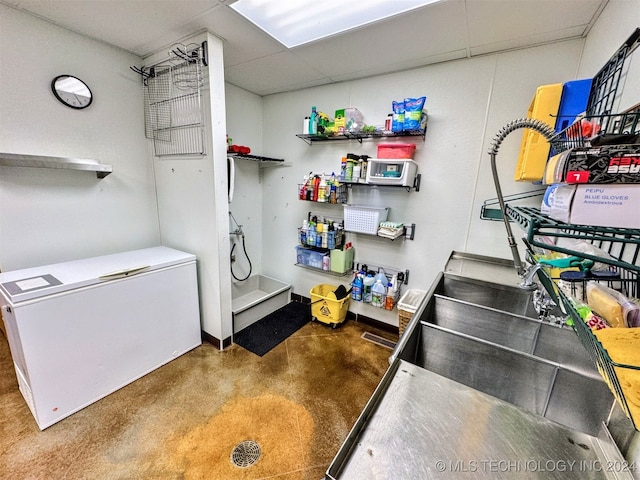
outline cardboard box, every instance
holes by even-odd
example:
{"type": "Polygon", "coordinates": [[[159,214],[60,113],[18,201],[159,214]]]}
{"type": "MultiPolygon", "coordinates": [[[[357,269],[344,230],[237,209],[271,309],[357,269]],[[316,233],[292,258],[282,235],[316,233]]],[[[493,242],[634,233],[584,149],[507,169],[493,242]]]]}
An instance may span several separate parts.
{"type": "Polygon", "coordinates": [[[547,200],[550,205],[550,217],[557,220],[573,224],[636,229],[640,229],[640,185],[616,184],[599,184],[597,185],[561,185],[556,187],[553,193],[547,200]]]}
{"type": "MultiPolygon", "coordinates": [[[[555,182],[573,183],[578,184],[582,183],[601,184],[640,183],[640,145],[612,145],[590,148],[576,148],[562,153],[555,163],[556,157],[549,161],[548,169],[553,169],[553,177],[555,182]]],[[[545,181],[549,181],[549,175],[545,175],[545,181]]]]}

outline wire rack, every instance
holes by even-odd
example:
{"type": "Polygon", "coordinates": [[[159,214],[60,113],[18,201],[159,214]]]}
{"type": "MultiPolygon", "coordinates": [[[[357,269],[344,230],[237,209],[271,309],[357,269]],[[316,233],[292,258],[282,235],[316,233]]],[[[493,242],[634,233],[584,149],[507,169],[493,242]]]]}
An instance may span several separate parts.
{"type": "Polygon", "coordinates": [[[593,78],[586,109],[584,115],[578,117],[577,121],[559,133],[552,143],[551,156],[572,148],[597,146],[606,142],[607,137],[615,137],[614,143],[639,143],[637,142],[621,141],[620,136],[636,136],[640,131],[640,104],[620,112],[616,112],[616,105],[620,98],[621,92],[619,86],[628,66],[626,61],[631,54],[640,44],[640,29],[636,29],[633,33],[623,44],[593,78]]]}
{"type": "Polygon", "coordinates": [[[176,45],[170,50],[168,59],[164,62],[142,70],[143,76],[145,123],[145,135],[154,141],[154,152],[156,156],[205,155],[204,119],[201,89],[204,80],[203,67],[205,60],[204,45],[176,45]]]}

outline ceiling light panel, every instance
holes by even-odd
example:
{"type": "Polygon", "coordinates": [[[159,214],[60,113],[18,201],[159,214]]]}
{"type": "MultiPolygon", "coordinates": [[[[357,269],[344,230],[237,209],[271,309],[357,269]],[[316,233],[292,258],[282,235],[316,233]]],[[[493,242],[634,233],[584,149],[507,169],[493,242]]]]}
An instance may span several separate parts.
{"type": "MultiPolygon", "coordinates": [[[[290,48],[334,35],[416,9],[442,0],[373,0],[350,2],[343,0],[288,0],[284,1],[272,0],[236,0],[230,7],[280,42],[290,48]]],[[[402,39],[405,32],[398,32],[398,40],[402,39]]]]}

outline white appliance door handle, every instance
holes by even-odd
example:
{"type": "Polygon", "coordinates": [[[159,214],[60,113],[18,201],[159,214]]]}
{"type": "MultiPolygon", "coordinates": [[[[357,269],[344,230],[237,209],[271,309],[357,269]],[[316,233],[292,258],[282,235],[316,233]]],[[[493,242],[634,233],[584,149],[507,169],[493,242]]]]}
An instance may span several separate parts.
{"type": "Polygon", "coordinates": [[[229,181],[228,190],[228,203],[231,203],[233,199],[235,183],[235,159],[229,155],[228,160],[229,181]]]}
{"type": "Polygon", "coordinates": [[[150,265],[142,265],[144,266],[139,266],[112,272],[101,275],[98,279],[104,281],[128,277],[142,273],[150,269],[150,265]]]}

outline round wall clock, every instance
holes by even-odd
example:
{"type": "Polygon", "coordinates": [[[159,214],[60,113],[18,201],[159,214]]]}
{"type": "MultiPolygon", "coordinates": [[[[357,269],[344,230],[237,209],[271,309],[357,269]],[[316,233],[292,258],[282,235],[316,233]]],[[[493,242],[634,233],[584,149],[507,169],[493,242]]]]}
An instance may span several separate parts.
{"type": "Polygon", "coordinates": [[[82,109],[88,107],[92,102],[92,93],[88,86],[82,81],[74,76],[66,75],[61,75],[54,78],[51,83],[51,89],[56,98],[65,105],[77,109],[82,109]]]}

